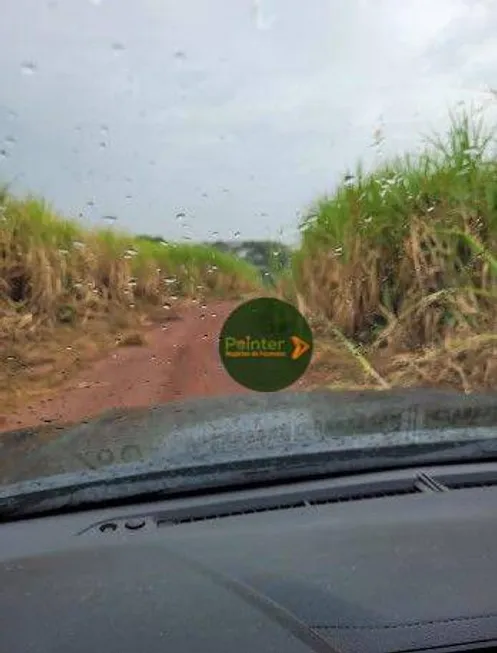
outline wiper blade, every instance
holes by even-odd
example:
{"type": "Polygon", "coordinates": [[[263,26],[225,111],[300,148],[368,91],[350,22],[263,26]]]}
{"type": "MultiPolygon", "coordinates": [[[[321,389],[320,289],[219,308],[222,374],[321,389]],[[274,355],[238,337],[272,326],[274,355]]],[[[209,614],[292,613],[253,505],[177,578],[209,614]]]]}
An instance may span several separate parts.
{"type": "Polygon", "coordinates": [[[497,437],[465,441],[461,440],[393,445],[374,448],[358,448],[294,455],[286,455],[224,463],[193,465],[189,467],[179,466],[167,466],[166,462],[131,464],[94,471],[59,475],[2,487],[0,491],[0,521],[10,521],[15,519],[156,500],[199,494],[228,491],[334,477],[346,474],[414,467],[423,465],[497,461],[497,437]]]}

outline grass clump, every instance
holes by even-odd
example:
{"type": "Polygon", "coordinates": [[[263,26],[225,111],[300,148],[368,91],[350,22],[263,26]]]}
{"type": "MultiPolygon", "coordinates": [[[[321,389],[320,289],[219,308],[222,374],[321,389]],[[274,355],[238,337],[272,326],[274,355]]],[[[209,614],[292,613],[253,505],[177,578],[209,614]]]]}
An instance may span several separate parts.
{"type": "Polygon", "coordinates": [[[366,175],[359,165],[356,175],[339,186],[334,195],[320,198],[310,210],[301,225],[302,243],[280,283],[280,291],[310,313],[319,317],[322,328],[338,342],[345,338],[356,362],[361,366],[367,378],[383,387],[394,385],[447,385],[464,389],[497,387],[497,208],[497,160],[492,150],[494,131],[486,128],[482,117],[464,108],[450,116],[450,128],[445,135],[428,138],[427,146],[420,155],[399,157],[366,175]]]}
{"type": "Polygon", "coordinates": [[[0,196],[0,307],[2,311],[2,331],[20,320],[24,323],[28,314],[38,323],[74,323],[109,310],[109,306],[120,306],[126,309],[149,304],[158,305],[179,297],[236,297],[259,286],[257,271],[243,261],[204,245],[190,245],[148,240],[110,229],[87,230],[76,222],[59,217],[45,202],[38,199],[17,199],[4,192],[0,196]]]}
{"type": "Polygon", "coordinates": [[[260,288],[260,277],[257,270],[243,261],[206,245],[180,244],[134,236],[112,229],[86,229],[79,222],[62,218],[44,201],[37,198],[16,198],[3,188],[0,192],[0,380],[0,396],[10,395],[23,386],[25,378],[39,378],[41,385],[56,385],[84,360],[95,357],[116,343],[129,346],[144,344],[136,334],[146,315],[149,320],[165,320],[169,309],[178,306],[186,299],[239,298],[260,288]]]}
{"type": "Polygon", "coordinates": [[[132,332],[125,335],[118,340],[118,345],[122,347],[131,347],[142,346],[146,345],[146,339],[142,333],[136,332],[132,332]]]}

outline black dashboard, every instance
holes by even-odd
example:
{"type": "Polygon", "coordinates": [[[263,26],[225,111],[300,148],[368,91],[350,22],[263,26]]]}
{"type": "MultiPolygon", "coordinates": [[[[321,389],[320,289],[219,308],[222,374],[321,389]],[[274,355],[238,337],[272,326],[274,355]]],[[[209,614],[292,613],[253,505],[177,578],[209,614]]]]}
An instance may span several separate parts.
{"type": "Polygon", "coordinates": [[[389,471],[259,489],[8,522],[0,525],[0,651],[8,653],[155,653],[167,651],[182,653],[308,652],[393,653],[420,651],[491,651],[497,642],[497,464],[478,464],[389,471]]]}

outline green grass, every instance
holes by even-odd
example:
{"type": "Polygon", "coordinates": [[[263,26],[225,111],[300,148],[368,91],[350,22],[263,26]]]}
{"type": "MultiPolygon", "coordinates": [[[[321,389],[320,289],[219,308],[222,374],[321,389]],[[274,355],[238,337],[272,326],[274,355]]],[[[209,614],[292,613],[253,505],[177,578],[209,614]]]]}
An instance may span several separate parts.
{"type": "Polygon", "coordinates": [[[88,312],[104,310],[109,303],[132,307],[138,302],[157,305],[176,297],[237,297],[247,292],[252,292],[260,286],[258,271],[243,261],[206,245],[182,244],[159,241],[154,242],[112,229],[86,229],[76,221],[60,217],[45,201],[35,198],[16,198],[3,191],[0,197],[0,304],[4,314],[29,312],[39,319],[55,322],[63,312],[65,322],[85,316],[88,312]]]}
{"type": "MultiPolygon", "coordinates": [[[[367,173],[359,163],[352,180],[339,185],[335,192],[317,199],[301,224],[301,245],[287,260],[276,257],[266,265],[271,277],[262,284],[260,270],[217,247],[164,242],[157,238],[139,237],[112,229],[85,229],[80,223],[60,217],[47,203],[36,198],[15,198],[6,191],[0,192],[0,336],[8,343],[36,330],[37,325],[82,324],[116,306],[131,313],[135,307],[165,306],[178,297],[214,297],[237,298],[256,292],[264,293],[276,279],[276,293],[298,305],[319,327],[319,336],[333,341],[350,362],[377,386],[416,385],[448,385],[468,389],[497,387],[497,167],[494,133],[474,111],[463,109],[452,114],[448,133],[426,137],[423,151],[400,156],[367,173]]],[[[344,370],[340,382],[352,379],[352,370],[344,370]]]]}
{"type": "MultiPolygon", "coordinates": [[[[310,313],[326,318],[329,333],[339,333],[362,355],[371,355],[382,346],[394,354],[415,356],[434,347],[444,356],[451,340],[497,331],[497,161],[494,148],[494,131],[486,126],[483,117],[469,108],[451,114],[448,133],[426,137],[424,149],[418,155],[408,154],[396,158],[367,174],[359,164],[351,182],[340,184],[333,194],[319,198],[309,210],[301,225],[302,245],[294,255],[291,266],[280,278],[280,291],[290,299],[300,298],[310,313]]],[[[453,373],[460,383],[469,365],[477,365],[476,371],[486,385],[497,382],[497,375],[489,375],[489,367],[496,358],[495,341],[482,339],[487,350],[476,360],[473,344],[468,360],[449,361],[460,370],[453,373]]],[[[410,366],[401,382],[410,374],[418,382],[421,378],[419,371],[410,366]]],[[[429,370],[422,380],[427,383],[436,377],[429,370]]]]}

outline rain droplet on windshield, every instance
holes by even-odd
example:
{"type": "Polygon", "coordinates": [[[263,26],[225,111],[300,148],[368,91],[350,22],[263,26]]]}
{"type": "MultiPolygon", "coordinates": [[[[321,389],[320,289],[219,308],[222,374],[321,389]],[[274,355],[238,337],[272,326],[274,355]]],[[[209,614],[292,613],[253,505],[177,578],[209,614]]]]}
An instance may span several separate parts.
{"type": "Polygon", "coordinates": [[[0,159],[6,159],[8,157],[8,153],[5,149],[1,149],[0,152],[0,159]]]}
{"type": "Polygon", "coordinates": [[[182,211],[176,213],[176,218],[177,220],[181,220],[186,217],[186,212],[182,211]]]}
{"type": "Polygon", "coordinates": [[[31,61],[26,61],[21,64],[21,72],[25,75],[32,75],[37,72],[37,67],[35,63],[31,61]]]}
{"type": "Polygon", "coordinates": [[[186,58],[186,54],[184,51],[178,50],[174,52],[174,58],[178,60],[185,60],[186,58]]]}
{"type": "Polygon", "coordinates": [[[112,49],[114,52],[114,53],[118,54],[124,51],[125,50],[125,46],[121,43],[119,42],[114,42],[112,45],[112,49]]]}

